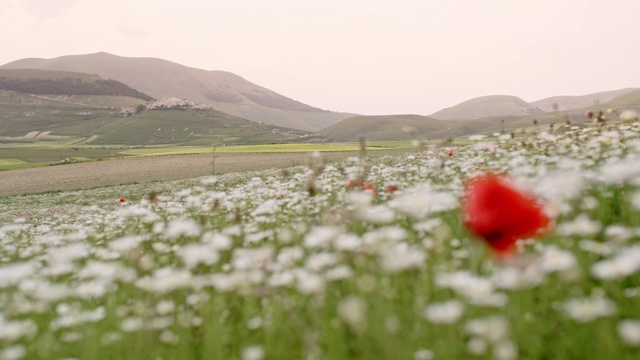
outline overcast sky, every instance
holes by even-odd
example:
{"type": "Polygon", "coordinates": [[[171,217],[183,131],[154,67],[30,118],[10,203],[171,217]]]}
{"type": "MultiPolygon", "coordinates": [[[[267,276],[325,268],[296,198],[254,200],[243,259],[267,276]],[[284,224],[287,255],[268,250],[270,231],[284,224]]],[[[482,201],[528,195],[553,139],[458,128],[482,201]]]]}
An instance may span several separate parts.
{"type": "Polygon", "coordinates": [[[230,71],[250,81],[310,105],[330,110],[369,114],[389,114],[412,113],[426,115],[474,97],[496,94],[516,95],[529,102],[556,95],[581,95],[601,91],[640,86],[640,0],[258,0],[0,0],[0,65],[26,57],[47,58],[104,51],[120,56],[160,58],[201,69],[230,71]]]}

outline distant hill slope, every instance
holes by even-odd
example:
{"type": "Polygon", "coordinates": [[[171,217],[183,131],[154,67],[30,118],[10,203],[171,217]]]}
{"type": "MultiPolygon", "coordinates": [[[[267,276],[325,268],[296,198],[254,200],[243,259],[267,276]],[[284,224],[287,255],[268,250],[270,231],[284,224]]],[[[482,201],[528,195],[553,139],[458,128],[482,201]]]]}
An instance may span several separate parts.
{"type": "Polygon", "coordinates": [[[4,69],[20,69],[29,68],[80,72],[99,75],[104,78],[118,80],[155,98],[182,97],[198,103],[203,103],[225,112],[248,119],[275,125],[312,131],[327,127],[354,115],[327,111],[307,105],[250,82],[237,75],[223,71],[210,71],[193,68],[157,58],[142,58],[122,57],[102,52],[93,54],[65,56],[52,59],[41,59],[31,58],[19,60],[0,66],[4,69]]]}
{"type": "MultiPolygon", "coordinates": [[[[585,107],[573,109],[547,112],[539,114],[523,116],[518,116],[493,118],[495,121],[499,119],[501,123],[500,127],[486,128],[485,133],[502,129],[506,131],[511,131],[518,129],[536,127],[545,129],[548,131],[555,131],[561,128],[568,121],[573,125],[578,125],[582,123],[592,123],[593,119],[589,119],[586,115],[589,111],[596,113],[603,111],[609,122],[618,120],[618,114],[624,110],[631,110],[640,111],[640,88],[619,96],[609,101],[585,107]],[[616,110],[609,115],[608,109],[616,110]],[[548,124],[558,125],[552,128],[548,124]],[[535,126],[536,122],[539,125],[535,126]]],[[[479,119],[478,121],[491,120],[489,119],[479,119]]]]}
{"type": "Polygon", "coordinates": [[[555,96],[528,103],[520,98],[514,96],[502,95],[494,95],[479,97],[465,101],[452,107],[443,109],[429,116],[441,120],[464,119],[475,119],[493,117],[520,116],[535,115],[547,112],[561,111],[586,108],[596,105],[605,103],[625,94],[639,90],[635,88],[627,88],[617,90],[600,92],[579,96],[555,96]]]}
{"type": "Polygon", "coordinates": [[[325,137],[298,130],[257,123],[212,109],[164,110],[146,110],[126,117],[121,111],[121,106],[134,107],[145,104],[144,100],[127,97],[95,96],[82,95],[49,97],[24,94],[0,90],[0,142],[23,142],[35,138],[42,140],[54,139],[64,136],[75,138],[84,138],[89,144],[120,145],[144,145],[167,144],[203,146],[217,146],[237,144],[303,142],[317,142],[324,141],[325,137]]]}
{"type": "Polygon", "coordinates": [[[611,108],[619,110],[629,109],[633,109],[637,110],[640,109],[640,89],[635,89],[635,90],[628,92],[613,99],[605,103],[601,104],[600,108],[611,108]]]}
{"type": "MultiPolygon", "coordinates": [[[[592,121],[585,114],[589,111],[596,113],[603,110],[609,119],[614,121],[618,119],[616,114],[623,110],[634,110],[640,112],[640,89],[632,90],[624,89],[616,92],[604,92],[604,94],[617,92],[622,94],[608,101],[580,108],[531,114],[491,116],[474,119],[442,120],[416,115],[359,116],[343,120],[339,123],[321,131],[324,134],[339,141],[356,141],[361,135],[370,140],[406,140],[414,138],[427,139],[457,137],[475,134],[491,134],[502,131],[509,132],[529,128],[535,128],[547,131],[557,131],[563,128],[570,128],[565,124],[568,120],[573,126],[592,121]],[[411,127],[415,129],[415,135],[409,135],[403,131],[403,127],[411,127]],[[607,109],[617,110],[608,115],[607,109]],[[554,127],[549,126],[554,123],[554,127]]],[[[515,97],[516,105],[520,106],[527,103],[515,97]]],[[[491,102],[480,102],[484,105],[491,102]]]]}
{"type": "Polygon", "coordinates": [[[635,88],[626,88],[617,90],[600,92],[579,96],[555,96],[532,102],[530,104],[545,111],[568,110],[588,107],[607,102],[617,97],[638,90],[635,88]],[[554,104],[558,106],[554,109],[554,104]]]}
{"type": "Polygon", "coordinates": [[[443,109],[429,116],[433,118],[441,120],[464,119],[473,119],[496,116],[522,115],[540,113],[544,111],[531,105],[525,101],[515,96],[503,95],[489,95],[468,100],[452,107],[443,109]]]}
{"type": "Polygon", "coordinates": [[[443,130],[449,127],[446,122],[418,115],[385,115],[381,116],[358,116],[343,120],[339,123],[321,131],[324,134],[338,141],[356,141],[363,136],[369,140],[409,140],[413,138],[412,135],[407,133],[408,128],[415,130],[416,134],[432,134],[443,130]]]}
{"type": "Polygon", "coordinates": [[[124,96],[142,99],[148,101],[154,100],[153,98],[130,87],[121,82],[114,80],[106,80],[97,75],[73,72],[30,69],[0,69],[0,90],[7,90],[21,93],[49,95],[95,95],[124,96]]]}
{"type": "Polygon", "coordinates": [[[343,120],[339,123],[321,131],[321,133],[326,135],[337,141],[356,141],[361,137],[374,141],[380,141],[447,138],[487,131],[487,129],[499,129],[500,119],[454,120],[445,121],[418,115],[383,115],[381,116],[359,116],[343,120]]]}

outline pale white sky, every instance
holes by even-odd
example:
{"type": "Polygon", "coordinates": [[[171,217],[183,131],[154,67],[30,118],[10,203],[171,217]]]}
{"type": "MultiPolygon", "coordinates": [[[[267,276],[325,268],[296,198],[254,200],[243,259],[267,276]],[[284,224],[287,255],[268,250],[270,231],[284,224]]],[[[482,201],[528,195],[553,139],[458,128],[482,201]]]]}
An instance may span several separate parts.
{"type": "Polygon", "coordinates": [[[516,95],[529,102],[556,95],[577,95],[629,87],[640,87],[640,0],[178,0],[0,0],[0,64],[28,57],[48,58],[103,51],[122,56],[160,58],[197,68],[230,71],[260,85],[310,105],[330,110],[369,114],[413,113],[426,115],[474,97],[495,94],[516,95]]]}

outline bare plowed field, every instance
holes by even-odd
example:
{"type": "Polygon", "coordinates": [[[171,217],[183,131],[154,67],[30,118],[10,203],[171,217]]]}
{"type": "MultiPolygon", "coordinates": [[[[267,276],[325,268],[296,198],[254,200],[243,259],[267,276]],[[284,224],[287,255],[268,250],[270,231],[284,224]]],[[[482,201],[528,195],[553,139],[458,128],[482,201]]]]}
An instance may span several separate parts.
{"type": "MultiPolygon", "coordinates": [[[[253,154],[219,154],[214,157],[210,154],[140,157],[43,167],[0,172],[0,196],[18,195],[58,190],[62,191],[83,189],[103,186],[175,180],[215,174],[286,167],[306,164],[309,158],[309,153],[255,153],[253,154]]],[[[344,159],[351,156],[357,156],[357,152],[330,152],[322,154],[328,161],[344,159]]],[[[375,154],[389,153],[395,151],[376,151],[375,154]]]]}

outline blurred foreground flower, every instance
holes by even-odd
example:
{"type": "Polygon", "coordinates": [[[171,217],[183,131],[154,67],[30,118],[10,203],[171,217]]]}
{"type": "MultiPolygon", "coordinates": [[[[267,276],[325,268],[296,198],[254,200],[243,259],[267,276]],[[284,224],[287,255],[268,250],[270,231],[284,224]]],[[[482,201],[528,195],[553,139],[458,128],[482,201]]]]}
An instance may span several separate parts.
{"type": "Polygon", "coordinates": [[[361,181],[350,181],[348,185],[348,190],[353,190],[359,188],[364,191],[370,191],[374,197],[377,196],[377,191],[375,188],[372,184],[367,184],[361,181]]]}
{"type": "Polygon", "coordinates": [[[492,174],[485,174],[471,179],[466,185],[462,208],[464,222],[468,229],[476,235],[484,239],[490,247],[500,255],[504,255],[514,251],[517,240],[533,236],[539,233],[546,228],[550,220],[544,212],[541,204],[534,198],[509,184],[505,177],[492,174]]]}

